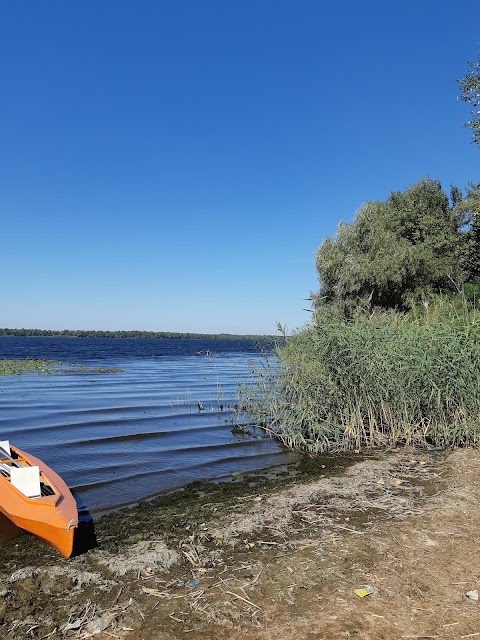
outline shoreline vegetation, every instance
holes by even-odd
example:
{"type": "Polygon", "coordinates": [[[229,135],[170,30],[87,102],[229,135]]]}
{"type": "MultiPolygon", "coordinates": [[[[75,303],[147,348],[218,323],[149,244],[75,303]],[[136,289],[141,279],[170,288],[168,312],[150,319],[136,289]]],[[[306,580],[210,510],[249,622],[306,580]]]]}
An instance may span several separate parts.
{"type": "Polygon", "coordinates": [[[291,336],[274,351],[279,366],[271,367],[268,362],[252,373],[252,380],[240,387],[240,405],[253,423],[262,425],[264,430],[290,448],[314,454],[411,445],[433,450],[462,446],[478,446],[480,442],[480,313],[448,298],[439,298],[427,307],[405,312],[377,310],[369,314],[361,312],[349,319],[322,310],[315,322],[291,336]]]}
{"type": "Polygon", "coordinates": [[[272,335],[252,334],[231,334],[227,333],[215,334],[171,332],[160,332],[133,330],[123,331],[81,330],[56,330],[34,329],[18,329],[0,328],[0,337],[61,337],[84,338],[119,338],[142,339],[192,339],[233,340],[270,341],[279,339],[272,335]]]}
{"type": "Polygon", "coordinates": [[[383,202],[368,202],[358,211],[353,222],[340,224],[334,237],[326,238],[315,254],[320,290],[311,296],[314,307],[311,321],[278,344],[274,351],[279,366],[271,367],[268,361],[254,372],[251,381],[241,387],[241,405],[252,420],[287,446],[313,454],[408,445],[437,449],[480,445],[480,185],[471,185],[465,198],[455,186],[448,197],[438,181],[425,178],[401,192],[394,192],[383,202]]]}

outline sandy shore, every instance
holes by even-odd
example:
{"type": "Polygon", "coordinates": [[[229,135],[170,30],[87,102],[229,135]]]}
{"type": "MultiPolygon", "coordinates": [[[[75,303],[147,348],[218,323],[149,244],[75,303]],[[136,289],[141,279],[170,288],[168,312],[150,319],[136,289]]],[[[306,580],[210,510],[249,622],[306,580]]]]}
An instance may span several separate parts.
{"type": "Polygon", "coordinates": [[[196,638],[309,639],[480,638],[480,603],[465,594],[480,588],[480,566],[478,558],[480,451],[464,450],[442,455],[401,449],[369,457],[331,458],[323,462],[308,458],[291,474],[269,480],[261,475],[246,477],[228,485],[197,484],[184,491],[101,519],[95,524],[96,547],[68,561],[29,536],[2,544],[0,616],[0,636],[7,640],[31,638],[163,639],[196,638]],[[362,588],[372,593],[361,598],[353,590],[362,588]]]}

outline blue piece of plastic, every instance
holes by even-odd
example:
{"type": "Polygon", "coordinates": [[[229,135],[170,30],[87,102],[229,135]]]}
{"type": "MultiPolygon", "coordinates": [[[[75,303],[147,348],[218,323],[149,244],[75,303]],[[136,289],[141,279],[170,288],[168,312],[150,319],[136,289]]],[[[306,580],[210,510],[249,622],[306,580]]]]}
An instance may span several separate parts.
{"type": "Polygon", "coordinates": [[[187,586],[192,587],[194,587],[199,584],[199,580],[194,580],[192,581],[188,583],[187,582],[187,586]]]}

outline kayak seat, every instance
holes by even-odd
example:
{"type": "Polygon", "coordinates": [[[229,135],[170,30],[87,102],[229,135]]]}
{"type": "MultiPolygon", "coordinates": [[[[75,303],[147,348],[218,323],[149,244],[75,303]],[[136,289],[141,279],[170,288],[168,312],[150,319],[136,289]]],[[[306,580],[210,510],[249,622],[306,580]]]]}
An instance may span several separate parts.
{"type": "Polygon", "coordinates": [[[55,493],[53,489],[48,485],[44,484],[46,483],[41,482],[40,484],[41,490],[41,494],[42,496],[46,496],[55,495],[55,493]]]}

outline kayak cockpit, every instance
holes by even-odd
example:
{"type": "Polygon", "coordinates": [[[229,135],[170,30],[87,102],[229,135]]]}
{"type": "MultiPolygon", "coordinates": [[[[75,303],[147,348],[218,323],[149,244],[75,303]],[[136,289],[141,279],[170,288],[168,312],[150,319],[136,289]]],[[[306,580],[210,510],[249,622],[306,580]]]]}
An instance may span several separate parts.
{"type": "Polygon", "coordinates": [[[51,498],[45,503],[56,505],[57,499],[52,500],[52,495],[60,499],[60,493],[54,485],[46,476],[39,466],[31,463],[21,452],[10,446],[9,441],[0,441],[0,475],[25,497],[32,500],[37,500],[43,498],[51,498]]]}

